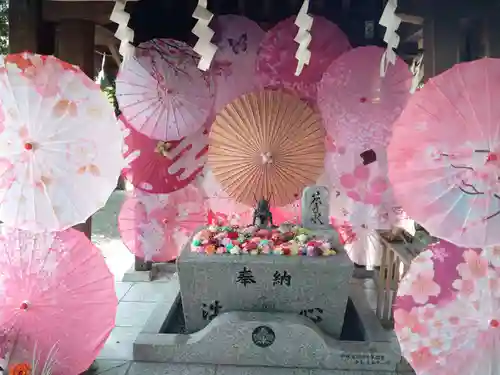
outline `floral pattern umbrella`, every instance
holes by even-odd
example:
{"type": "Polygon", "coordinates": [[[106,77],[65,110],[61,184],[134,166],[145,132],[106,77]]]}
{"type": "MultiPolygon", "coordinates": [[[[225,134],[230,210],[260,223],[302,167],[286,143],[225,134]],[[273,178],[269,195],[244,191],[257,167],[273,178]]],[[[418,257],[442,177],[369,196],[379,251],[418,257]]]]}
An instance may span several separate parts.
{"type": "Polygon", "coordinates": [[[339,188],[351,199],[362,204],[378,207],[395,212],[401,208],[395,200],[388,176],[388,172],[387,157],[385,148],[378,147],[365,150],[352,147],[346,147],[337,145],[335,152],[327,152],[325,159],[325,169],[329,178],[330,184],[339,188]]]}
{"type": "Polygon", "coordinates": [[[390,230],[396,219],[394,213],[372,206],[367,206],[361,203],[354,201],[338,189],[332,189],[330,196],[330,223],[337,231],[351,260],[359,265],[363,265],[370,269],[376,266],[380,266],[380,263],[383,247],[377,230],[390,230]]]}
{"type": "Polygon", "coordinates": [[[327,132],[336,137],[336,140],[360,150],[366,150],[377,147],[385,147],[389,142],[392,132],[392,125],[402,112],[411,95],[410,91],[412,75],[406,63],[398,58],[395,65],[390,66],[385,77],[380,77],[380,65],[381,57],[385,50],[375,46],[367,46],[353,49],[345,53],[331,64],[325,72],[318,89],[318,105],[322,114],[327,132]]]}
{"type": "Polygon", "coordinates": [[[209,131],[207,127],[202,127],[195,133],[179,140],[165,142],[151,139],[131,128],[128,121],[121,115],[120,120],[129,131],[125,138],[126,150],[124,156],[128,158],[136,153],[137,155],[122,172],[126,179],[139,189],[149,193],[162,194],[170,193],[185,187],[195,180],[202,171],[207,159],[208,145],[208,135],[209,131]]]}
{"type": "Polygon", "coordinates": [[[23,364],[32,365],[33,355],[37,353],[38,367],[42,369],[48,358],[53,360],[52,367],[54,375],[77,375],[87,370],[103,347],[114,325],[117,306],[117,299],[114,287],[114,277],[109,271],[101,253],[82,233],[72,229],[63,232],[34,234],[29,232],[4,229],[0,242],[0,324],[1,330],[0,351],[4,360],[7,360],[12,368],[21,368],[23,364]]]}
{"type": "Polygon", "coordinates": [[[213,61],[212,70],[216,87],[215,109],[216,113],[233,100],[242,95],[251,92],[258,88],[258,82],[255,76],[255,64],[257,57],[257,51],[265,33],[255,22],[245,17],[236,15],[221,15],[216,18],[213,27],[215,34],[216,42],[218,49],[213,61]]]}
{"type": "Polygon", "coordinates": [[[412,96],[401,116],[394,125],[393,137],[388,148],[389,175],[396,198],[408,214],[433,235],[461,246],[482,248],[500,244],[500,168],[500,106],[493,105],[500,94],[500,60],[496,59],[483,59],[472,62],[460,64],[432,79],[419,91],[412,96]]]}
{"type": "Polygon", "coordinates": [[[23,53],[0,57],[0,218],[6,225],[36,232],[63,230],[82,222],[103,206],[115,188],[121,170],[125,164],[122,154],[123,136],[114,114],[114,110],[96,84],[77,67],[52,57],[23,53]]]}
{"type": "Polygon", "coordinates": [[[458,247],[445,241],[432,245],[414,259],[408,272],[400,283],[394,309],[395,329],[404,356],[419,375],[438,375],[455,374],[459,375],[482,374],[497,374],[500,370],[500,364],[498,360],[498,341],[500,337],[500,293],[500,248],[491,248],[483,250],[458,247]]]}
{"type": "MultiPolygon", "coordinates": [[[[251,206],[240,203],[226,193],[209,168],[205,168],[203,175],[198,179],[197,184],[203,189],[209,209],[209,215],[208,220],[209,224],[236,225],[243,225],[252,223],[252,216],[255,206],[251,206]]],[[[276,225],[287,222],[290,223],[300,223],[301,217],[301,208],[299,196],[297,193],[297,200],[283,207],[271,207],[271,212],[273,215],[273,221],[276,225]]]]}
{"type": "Polygon", "coordinates": [[[317,84],[328,67],[335,59],[351,48],[348,39],[338,26],[320,16],[314,16],[311,32],[312,40],[309,46],[311,53],[311,62],[305,66],[300,76],[296,76],[297,61],[295,57],[298,45],[294,40],[299,29],[295,24],[295,17],[291,17],[279,23],[267,32],[260,46],[256,68],[259,79],[264,87],[285,89],[297,94],[302,98],[315,103],[317,96],[317,84]]]}
{"type": "Polygon", "coordinates": [[[167,262],[176,258],[195,231],[208,223],[208,213],[203,195],[193,184],[186,187],[170,194],[160,195],[154,195],[138,191],[135,196],[127,199],[123,205],[119,215],[118,222],[119,228],[123,242],[134,255],[147,261],[160,262],[167,262]]]}
{"type": "Polygon", "coordinates": [[[153,139],[166,141],[177,140],[194,133],[203,126],[212,113],[215,97],[215,88],[211,77],[197,68],[199,57],[186,43],[171,39],[154,39],[139,45],[136,49],[136,56],[125,61],[122,65],[116,81],[116,96],[123,115],[136,130],[153,139]]]}

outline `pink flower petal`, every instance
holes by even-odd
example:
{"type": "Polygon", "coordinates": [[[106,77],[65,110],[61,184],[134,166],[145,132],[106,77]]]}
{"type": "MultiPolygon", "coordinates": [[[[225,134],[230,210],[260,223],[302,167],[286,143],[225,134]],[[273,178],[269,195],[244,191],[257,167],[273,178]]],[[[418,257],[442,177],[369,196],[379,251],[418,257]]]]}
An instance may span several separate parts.
{"type": "Polygon", "coordinates": [[[386,192],[389,187],[388,180],[384,177],[380,176],[375,178],[370,182],[370,191],[375,194],[381,194],[385,192],[386,192]]]}
{"type": "Polygon", "coordinates": [[[377,194],[372,194],[370,193],[366,195],[364,200],[365,202],[365,203],[377,206],[381,205],[382,201],[382,196],[377,194]]]}
{"type": "Polygon", "coordinates": [[[357,179],[362,180],[366,180],[368,179],[370,175],[370,171],[369,168],[363,165],[359,165],[361,166],[357,166],[354,171],[354,175],[357,179]]]}
{"type": "Polygon", "coordinates": [[[348,191],[346,195],[350,198],[354,200],[354,201],[361,202],[361,198],[359,194],[357,192],[353,191],[348,191]]]}
{"type": "Polygon", "coordinates": [[[354,176],[350,174],[343,174],[340,178],[340,182],[343,187],[347,189],[352,189],[355,187],[357,182],[354,176]]]}

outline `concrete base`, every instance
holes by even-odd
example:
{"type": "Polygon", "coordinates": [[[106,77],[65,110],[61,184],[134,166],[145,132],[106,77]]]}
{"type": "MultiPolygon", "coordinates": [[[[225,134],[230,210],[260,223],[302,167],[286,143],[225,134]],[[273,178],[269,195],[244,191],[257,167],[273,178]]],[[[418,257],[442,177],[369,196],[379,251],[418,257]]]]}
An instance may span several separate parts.
{"type": "Polygon", "coordinates": [[[151,375],[169,374],[196,375],[414,375],[413,371],[409,372],[401,371],[394,372],[382,371],[335,370],[305,369],[290,369],[270,367],[256,367],[216,365],[199,365],[169,364],[146,362],[134,362],[127,373],[127,375],[142,375],[146,374],[151,375]]]}
{"type": "Polygon", "coordinates": [[[136,271],[134,266],[129,269],[124,275],[122,281],[125,282],[148,282],[153,280],[157,274],[158,273],[158,269],[154,264],[151,270],[141,271],[136,271]]]}
{"type": "Polygon", "coordinates": [[[350,300],[353,306],[346,317],[345,326],[350,325],[349,330],[359,331],[357,340],[338,340],[326,335],[309,319],[295,314],[252,312],[228,312],[215,317],[207,327],[193,334],[171,333],[164,333],[173,322],[182,317],[182,311],[179,311],[179,301],[170,306],[160,305],[155,310],[134,344],[134,360],[145,362],[218,365],[255,366],[269,368],[297,368],[327,370],[336,370],[330,374],[369,374],[374,371],[380,375],[391,375],[407,373],[412,370],[402,364],[399,346],[393,332],[384,330],[373,312],[368,305],[362,285],[352,283],[350,287],[350,300]]]}

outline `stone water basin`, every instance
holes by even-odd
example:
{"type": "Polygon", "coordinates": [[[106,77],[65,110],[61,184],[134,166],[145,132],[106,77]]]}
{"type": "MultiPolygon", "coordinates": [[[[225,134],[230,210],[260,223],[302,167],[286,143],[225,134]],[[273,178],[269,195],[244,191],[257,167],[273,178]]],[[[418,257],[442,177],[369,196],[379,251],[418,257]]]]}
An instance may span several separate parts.
{"type": "Polygon", "coordinates": [[[335,338],[323,332],[312,320],[297,314],[274,312],[231,311],[222,313],[214,318],[202,329],[196,332],[189,331],[185,325],[183,307],[180,296],[173,305],[159,304],[134,343],[134,360],[148,362],[175,363],[186,363],[293,368],[321,369],[334,370],[332,374],[358,374],[369,375],[373,371],[378,375],[412,374],[411,369],[402,363],[399,347],[394,332],[384,330],[367,302],[363,287],[355,283],[347,283],[348,297],[343,324],[339,338],[335,338]]]}

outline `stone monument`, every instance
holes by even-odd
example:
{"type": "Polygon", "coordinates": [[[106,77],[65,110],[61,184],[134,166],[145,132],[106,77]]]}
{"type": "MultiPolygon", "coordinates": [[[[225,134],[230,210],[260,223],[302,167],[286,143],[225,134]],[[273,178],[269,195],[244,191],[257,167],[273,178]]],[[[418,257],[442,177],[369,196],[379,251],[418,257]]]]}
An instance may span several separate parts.
{"type": "Polygon", "coordinates": [[[329,222],[329,191],[327,187],[313,185],[304,189],[302,196],[302,226],[309,229],[320,230],[331,229],[329,222]]]}
{"type": "Polygon", "coordinates": [[[349,292],[348,284],[353,272],[353,265],[328,222],[329,210],[328,190],[324,187],[313,186],[306,189],[303,196],[303,201],[306,205],[306,216],[303,220],[305,226],[333,243],[338,251],[337,255],[312,257],[304,256],[255,255],[208,255],[191,251],[191,246],[189,242],[177,261],[183,309],[186,327],[189,332],[196,332],[207,326],[210,321],[223,312],[238,311],[294,313],[307,317],[328,335],[338,338],[341,333],[349,292]]]}

